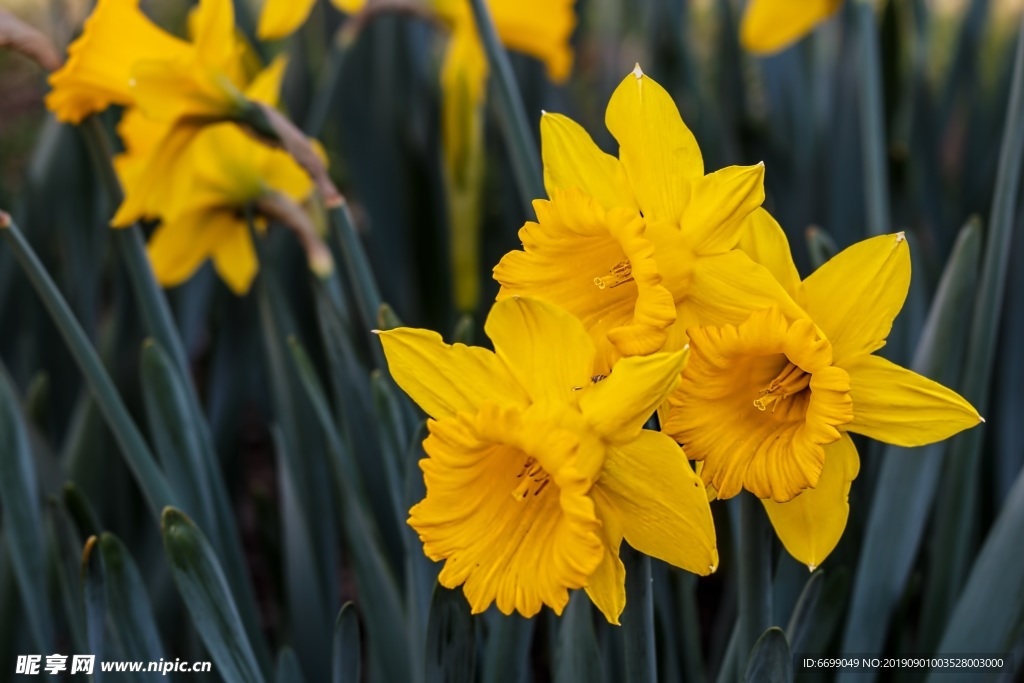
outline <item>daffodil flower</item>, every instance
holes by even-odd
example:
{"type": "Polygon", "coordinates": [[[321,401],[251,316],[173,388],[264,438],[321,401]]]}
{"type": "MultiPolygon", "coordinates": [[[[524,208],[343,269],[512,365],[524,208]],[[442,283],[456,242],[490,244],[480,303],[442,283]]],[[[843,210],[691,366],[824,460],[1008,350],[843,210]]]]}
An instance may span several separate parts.
{"type": "Polygon", "coordinates": [[[428,457],[420,461],[426,484],[426,498],[411,509],[409,523],[419,534],[428,557],[446,562],[438,580],[447,588],[462,586],[474,614],[494,603],[505,614],[535,615],[545,603],[560,614],[568,601],[568,590],[584,588],[609,621],[616,624],[625,603],[624,572],[618,553],[623,538],[638,550],[700,575],[714,571],[718,561],[714,531],[704,488],[680,449],[668,436],[641,427],[679,380],[684,351],[620,360],[605,378],[592,376],[595,348],[578,319],[548,303],[526,298],[509,298],[494,305],[484,327],[496,350],[447,344],[433,331],[404,328],[379,333],[394,380],[432,417],[424,447],[428,457]]]}
{"type": "Polygon", "coordinates": [[[843,0],[750,0],[745,11],[740,28],[740,40],[745,49],[754,53],[767,54],[781,51],[809,33],[814,27],[828,19],[839,9],[843,0]]]}
{"type": "Polygon", "coordinates": [[[916,446],[939,441],[983,421],[974,408],[954,391],[874,354],[882,346],[905,299],[910,281],[909,249],[902,233],[868,239],[843,251],[803,281],[798,279],[784,236],[778,226],[764,225],[745,246],[777,275],[806,315],[789,317],[775,306],[755,310],[738,325],[696,327],[688,330],[690,355],[678,389],[671,397],[663,430],[685,445],[688,457],[702,462],[701,479],[723,499],[746,489],[762,499],[777,533],[790,554],[812,568],[820,564],[836,545],[847,523],[849,489],[859,470],[859,455],[848,433],[857,433],[900,446],[916,446]]]}
{"type": "Polygon", "coordinates": [[[540,119],[545,186],[551,199],[534,201],[537,222],[529,222],[518,232],[524,250],[509,252],[494,269],[494,277],[501,285],[498,300],[517,295],[537,296],[559,305],[583,320],[599,349],[597,373],[610,366],[616,358],[683,348],[687,325],[740,322],[749,312],[750,307],[780,301],[789,313],[797,311],[774,278],[735,246],[764,199],[763,165],[733,166],[705,175],[701,152],[667,92],[637,68],[614,91],[606,111],[606,124],[619,144],[619,159],[602,152],[579,125],[562,115],[546,114],[540,119]]]}

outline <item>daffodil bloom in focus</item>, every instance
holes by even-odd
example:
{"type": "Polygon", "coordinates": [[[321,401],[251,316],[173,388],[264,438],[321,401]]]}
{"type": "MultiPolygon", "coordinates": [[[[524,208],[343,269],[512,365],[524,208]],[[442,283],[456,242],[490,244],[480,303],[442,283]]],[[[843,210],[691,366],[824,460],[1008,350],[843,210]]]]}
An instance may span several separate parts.
{"type": "MultiPolygon", "coordinates": [[[[211,260],[218,275],[238,295],[248,292],[258,266],[246,215],[247,208],[271,201],[278,207],[298,204],[310,195],[314,187],[307,173],[284,151],[268,147],[253,139],[232,123],[226,122],[206,126],[195,137],[182,157],[180,167],[187,180],[162,213],[162,221],[151,238],[147,248],[155,276],[162,286],[174,286],[187,280],[204,261],[211,260]]],[[[263,228],[263,218],[257,218],[257,228],[263,228]]]]}
{"type": "Polygon", "coordinates": [[[740,39],[744,48],[751,52],[764,54],[777,52],[789,46],[809,33],[816,26],[831,17],[841,6],[843,0],[750,0],[745,11],[740,28],[740,39]]]}
{"type": "Polygon", "coordinates": [[[649,416],[678,382],[684,351],[621,360],[605,378],[591,376],[596,348],[577,319],[548,303],[526,298],[509,298],[494,305],[484,327],[496,350],[446,344],[432,331],[404,328],[380,333],[390,371],[396,382],[431,416],[422,467],[426,484],[426,498],[410,510],[409,524],[417,531],[429,558],[446,561],[438,581],[449,589],[461,585],[474,613],[482,612],[494,601],[501,612],[533,616],[545,603],[560,614],[568,599],[568,590],[584,588],[609,621],[616,624],[625,603],[624,570],[618,554],[623,537],[638,550],[700,575],[714,571],[718,561],[714,532],[705,490],[677,445],[662,433],[641,429],[649,416]]]}
{"type": "Polygon", "coordinates": [[[689,328],[690,354],[679,388],[669,400],[670,408],[662,429],[685,445],[688,457],[702,462],[701,477],[723,499],[746,489],[762,499],[778,535],[793,557],[814,568],[833,550],[846,525],[850,484],[859,472],[859,459],[850,431],[901,446],[919,446],[944,439],[983,420],[974,408],[954,391],[876,355],[904,301],[910,282],[909,250],[903,233],[872,238],[849,247],[800,283],[781,229],[762,229],[746,247],[775,273],[807,315],[792,318],[775,307],[756,309],[741,324],[689,328]]]}
{"type": "Polygon", "coordinates": [[[535,296],[553,302],[580,318],[597,344],[599,355],[595,372],[602,373],[619,357],[683,348],[686,328],[693,324],[739,323],[754,307],[778,301],[789,313],[797,310],[771,274],[735,247],[764,200],[763,165],[733,166],[705,175],[700,149],[666,91],[637,67],[614,91],[606,111],[606,124],[619,144],[619,159],[602,152],[580,126],[564,116],[546,113],[541,120],[544,180],[550,199],[534,201],[538,221],[527,223],[519,232],[524,250],[509,252],[494,269],[494,277],[501,285],[498,300],[517,295],[535,296]]]}

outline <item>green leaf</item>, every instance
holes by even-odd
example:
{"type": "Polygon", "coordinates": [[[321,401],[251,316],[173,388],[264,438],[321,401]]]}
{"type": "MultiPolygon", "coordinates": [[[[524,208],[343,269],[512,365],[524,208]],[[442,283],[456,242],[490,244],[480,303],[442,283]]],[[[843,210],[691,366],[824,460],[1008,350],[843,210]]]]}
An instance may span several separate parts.
{"type": "MultiPolygon", "coordinates": [[[[138,661],[157,661],[164,658],[164,652],[146,588],[141,576],[128,550],[116,536],[108,532],[99,537],[99,552],[106,583],[106,604],[113,633],[126,659],[138,661]]],[[[138,674],[145,680],[165,680],[164,676],[154,671],[138,674]]]]}
{"type": "Polygon", "coordinates": [[[346,602],[338,613],[334,628],[332,666],[332,683],[359,683],[361,666],[361,635],[358,615],[355,605],[351,602],[346,602]]]}
{"type": "Polygon", "coordinates": [[[213,521],[212,497],[204,471],[199,433],[178,373],[170,358],[154,340],[148,339],[142,345],[140,372],[146,414],[153,442],[167,479],[183,511],[199,521],[200,526],[216,541],[217,529],[213,521]]]}
{"type": "Polygon", "coordinates": [[[624,543],[621,549],[621,557],[626,573],[625,583],[626,597],[626,605],[621,618],[621,633],[625,649],[625,666],[628,680],[632,683],[655,682],[658,674],[656,657],[653,604],[653,588],[651,564],[650,558],[624,543]]]}
{"type": "Polygon", "coordinates": [[[832,237],[824,230],[816,226],[812,226],[806,230],[806,238],[808,250],[810,254],[811,263],[814,269],[819,268],[838,253],[837,247],[832,237]]]}
{"type": "Polygon", "coordinates": [[[283,647],[278,656],[276,675],[275,679],[276,683],[305,683],[300,664],[294,650],[289,647],[283,647]]]}
{"type": "Polygon", "coordinates": [[[529,656],[536,620],[523,618],[517,614],[506,616],[493,611],[489,616],[489,626],[487,640],[484,650],[483,675],[483,683],[521,683],[529,678],[529,656]]]}
{"type": "MultiPolygon", "coordinates": [[[[1020,571],[1020,542],[1024,535],[1024,471],[1018,475],[1015,483],[972,568],[970,575],[946,625],[937,653],[942,654],[971,653],[971,657],[989,653],[1001,655],[1015,649],[1019,652],[1020,638],[1024,631],[1024,572],[1020,571]]],[[[974,681],[980,679],[981,673],[954,675],[943,672],[933,672],[928,679],[929,683],[943,681],[974,681]]]]}
{"type": "Polygon", "coordinates": [[[558,632],[554,660],[554,680],[569,683],[596,683],[603,680],[600,653],[595,636],[592,617],[593,612],[589,598],[583,590],[572,591],[569,603],[558,623],[558,632]]]}
{"type": "Polygon", "coordinates": [[[461,343],[467,345],[472,345],[475,337],[475,320],[472,314],[468,313],[462,313],[459,317],[454,328],[452,336],[452,343],[461,343]]]}
{"type": "MultiPolygon", "coordinates": [[[[97,663],[106,657],[105,634],[106,607],[105,578],[101,561],[96,552],[97,536],[91,536],[86,542],[82,553],[81,566],[82,599],[85,616],[86,634],[89,653],[95,655],[97,663]]],[[[94,681],[100,681],[102,677],[98,666],[94,671],[94,681]]]]}
{"type": "MultiPolygon", "coordinates": [[[[943,465],[944,443],[914,449],[886,445],[858,562],[842,651],[853,653],[879,652],[884,644],[889,620],[903,592],[926,527],[943,465]]],[[[981,243],[980,226],[976,220],[967,223],[961,231],[941,279],[913,360],[912,370],[937,381],[949,381],[960,369],[964,334],[977,277],[981,243]]]]}
{"type": "Polygon", "coordinates": [[[0,508],[3,512],[3,533],[31,634],[38,652],[52,652],[54,633],[46,582],[47,568],[43,526],[35,464],[29,444],[27,431],[19,407],[15,392],[5,369],[0,366],[0,508]]]}
{"type": "Polygon", "coordinates": [[[162,514],[162,531],[165,550],[174,580],[203,642],[211,657],[218,673],[224,680],[240,683],[263,683],[264,679],[247,636],[224,575],[208,542],[191,520],[177,509],[167,507],[162,514]]]}
{"type": "Polygon", "coordinates": [[[813,572],[807,581],[802,591],[787,625],[785,634],[787,639],[792,645],[795,651],[802,651],[802,646],[810,630],[815,626],[813,617],[823,590],[825,581],[823,571],[819,568],[813,572]]]}
{"type": "Polygon", "coordinates": [[[777,627],[771,627],[765,631],[757,641],[749,658],[743,680],[750,683],[791,683],[793,679],[792,659],[788,642],[783,631],[777,627]]]}
{"type": "Polygon", "coordinates": [[[475,627],[468,603],[461,589],[451,590],[437,584],[434,590],[427,630],[426,647],[426,683],[458,683],[475,679],[475,627]]]}

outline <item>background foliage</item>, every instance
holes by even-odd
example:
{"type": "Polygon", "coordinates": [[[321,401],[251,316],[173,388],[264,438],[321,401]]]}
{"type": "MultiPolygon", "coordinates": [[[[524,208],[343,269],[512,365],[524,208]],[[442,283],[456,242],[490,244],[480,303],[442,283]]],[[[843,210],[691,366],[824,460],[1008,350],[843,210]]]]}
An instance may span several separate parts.
{"type": "MultiPolygon", "coordinates": [[[[261,276],[250,295],[238,299],[207,269],[167,295],[176,330],[154,328],[143,294],[132,283],[130,243],[105,227],[114,206],[81,131],[57,124],[41,107],[46,81],[32,62],[0,50],[0,205],[12,212],[106,369],[143,443],[134,456],[81,359],[73,356],[52,311],[41,304],[9,239],[0,245],[0,677],[11,677],[19,653],[94,652],[102,659],[213,659],[212,681],[623,680],[643,672],[628,608],[621,629],[605,624],[582,594],[574,596],[563,618],[471,617],[462,594],[434,587],[436,571],[404,522],[409,505],[424,495],[418,468],[424,419],[381,371],[380,353],[366,329],[404,323],[441,330],[447,339],[482,340],[479,326],[497,289],[487,269],[513,247],[525,216],[492,98],[487,112],[478,308],[457,311],[439,136],[438,67],[444,35],[419,18],[382,12],[345,48],[333,39],[344,18],[325,2],[297,35],[259,51],[291,53],[284,100],[294,122],[313,121],[315,102],[329,103],[321,134],[336,182],[348,198],[358,236],[343,215],[322,218],[342,273],[330,283],[312,279],[292,235],[274,228],[260,246],[261,276]],[[139,472],[149,466],[176,509],[162,512],[139,472]],[[378,296],[388,308],[365,311],[378,296]]],[[[707,169],[765,161],[769,209],[786,229],[803,276],[839,249],[872,234],[906,230],[915,272],[908,301],[882,354],[965,393],[988,423],[943,444],[912,450],[864,443],[862,471],[852,490],[850,524],[838,550],[812,575],[776,546],[770,599],[778,631],[765,636],[750,665],[762,674],[791,653],[889,655],[1012,651],[1024,667],[1024,476],[1024,297],[1019,181],[1024,105],[1013,99],[1020,4],[998,0],[847,2],[837,18],[777,57],[753,58],[737,45],[738,5],[730,0],[580,0],[574,73],[567,87],[551,87],[540,64],[513,54],[513,66],[534,129],[540,109],[572,115],[609,151],[614,151],[602,117],[609,94],[636,61],[672,94],[702,147],[707,169]],[[881,129],[872,128],[865,103],[867,29],[877,39],[881,129]]],[[[654,562],[651,585],[630,582],[629,589],[654,591],[654,661],[659,680],[736,680],[747,670],[749,656],[730,647],[737,623],[737,507],[715,502],[722,563],[718,574],[699,579],[654,562]]],[[[3,2],[65,45],[89,8],[78,2],[3,2]]],[[[143,4],[161,24],[181,33],[188,1],[143,4]]],[[[238,20],[250,35],[256,8],[239,2],[238,20]]],[[[929,674],[903,671],[882,678],[919,681],[929,674]]],[[[799,681],[833,678],[797,669],[799,681]]],[[[110,130],[118,113],[109,111],[99,123],[110,130]]]]}

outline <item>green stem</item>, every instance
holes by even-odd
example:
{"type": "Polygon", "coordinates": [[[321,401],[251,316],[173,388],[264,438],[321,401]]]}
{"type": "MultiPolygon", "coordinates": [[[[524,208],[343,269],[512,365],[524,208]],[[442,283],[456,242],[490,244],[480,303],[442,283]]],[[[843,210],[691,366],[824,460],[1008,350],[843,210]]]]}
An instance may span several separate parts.
{"type": "Polygon", "coordinates": [[[159,521],[162,508],[174,504],[173,494],[138,428],[132,419],[121,397],[94,348],[63,297],[15,223],[3,224],[8,219],[0,214],[0,230],[7,239],[26,275],[41,298],[86,380],[132,471],[155,518],[159,521]]]}
{"type": "Polygon", "coordinates": [[[862,163],[868,230],[869,235],[881,235],[891,230],[889,212],[888,178],[886,160],[886,135],[884,123],[882,85],[878,41],[873,2],[869,0],[855,0],[854,8],[860,40],[862,91],[859,99],[861,128],[864,157],[862,163]]]}
{"type": "Polygon", "coordinates": [[[650,558],[625,544],[621,548],[621,558],[625,568],[627,601],[622,617],[623,634],[625,641],[626,679],[631,683],[654,683],[657,679],[654,624],[653,587],[650,558]]]}
{"type": "MultiPolygon", "coordinates": [[[[355,289],[357,304],[367,333],[378,327],[377,319],[382,303],[380,292],[366,253],[361,242],[347,204],[342,203],[329,209],[329,218],[333,227],[332,231],[355,289]]],[[[379,340],[371,339],[370,347],[377,365],[382,368],[387,367],[379,340]]]]}
{"type": "Polygon", "coordinates": [[[771,558],[771,537],[764,510],[759,499],[745,490],[739,497],[740,519],[739,539],[740,561],[738,570],[739,582],[739,630],[736,654],[736,669],[741,675],[746,669],[747,660],[761,634],[772,625],[771,558]]]}
{"type": "Polygon", "coordinates": [[[516,179],[528,215],[532,214],[532,200],[545,197],[541,165],[535,141],[508,57],[499,39],[485,0],[470,0],[478,29],[496,85],[500,116],[509,150],[516,179]]]}

